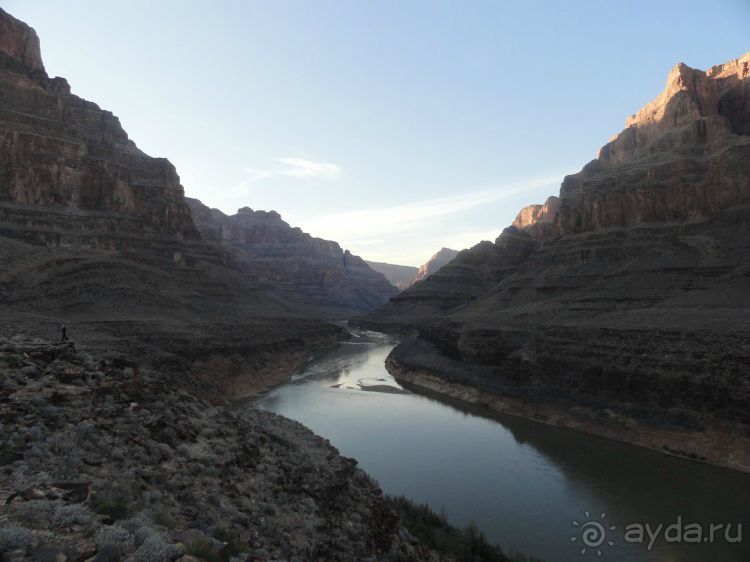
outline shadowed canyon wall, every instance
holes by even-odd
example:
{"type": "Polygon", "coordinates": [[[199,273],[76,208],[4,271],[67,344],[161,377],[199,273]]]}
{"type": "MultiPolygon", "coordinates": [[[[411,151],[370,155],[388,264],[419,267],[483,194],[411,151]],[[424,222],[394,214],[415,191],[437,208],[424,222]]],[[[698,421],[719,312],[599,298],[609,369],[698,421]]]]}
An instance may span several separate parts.
{"type": "Polygon", "coordinates": [[[137,148],[112,113],[72,94],[66,79],[48,77],[41,59],[38,37],[32,29],[0,9],[0,260],[0,330],[55,334],[58,322],[65,321],[80,344],[169,363],[199,379],[210,380],[218,372],[231,373],[233,388],[240,389],[254,377],[274,378],[288,372],[317,346],[328,345],[343,333],[323,320],[344,319],[380,305],[398,291],[381,275],[334,242],[314,238],[288,225],[274,212],[242,210],[231,218],[186,197],[174,166],[167,159],[150,157],[137,148]],[[190,370],[200,363],[200,372],[190,370]]]}

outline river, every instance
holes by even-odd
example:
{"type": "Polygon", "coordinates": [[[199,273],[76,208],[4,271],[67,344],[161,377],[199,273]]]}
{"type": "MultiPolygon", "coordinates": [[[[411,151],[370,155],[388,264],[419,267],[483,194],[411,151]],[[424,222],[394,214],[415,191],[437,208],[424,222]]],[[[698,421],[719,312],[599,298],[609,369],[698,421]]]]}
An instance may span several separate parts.
{"type": "Polygon", "coordinates": [[[589,559],[624,562],[747,562],[750,558],[750,475],[664,455],[656,452],[511,416],[505,416],[404,390],[384,368],[384,360],[396,342],[380,333],[353,330],[354,339],[316,358],[289,382],[259,397],[251,405],[295,419],[331,441],[345,456],[354,457],[388,494],[403,495],[445,513],[451,524],[464,525],[473,520],[491,541],[501,545],[506,552],[520,552],[550,562],[571,562],[589,559]]]}

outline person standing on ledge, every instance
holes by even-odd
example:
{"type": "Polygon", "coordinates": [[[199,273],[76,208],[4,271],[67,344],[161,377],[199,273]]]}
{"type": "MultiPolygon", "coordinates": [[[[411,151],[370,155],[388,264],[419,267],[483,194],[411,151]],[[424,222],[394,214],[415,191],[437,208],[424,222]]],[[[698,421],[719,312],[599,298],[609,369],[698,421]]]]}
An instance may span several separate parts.
{"type": "Polygon", "coordinates": [[[61,343],[69,341],[69,339],[67,335],[67,329],[66,325],[61,323],[59,327],[61,331],[61,339],[60,341],[61,343]]]}

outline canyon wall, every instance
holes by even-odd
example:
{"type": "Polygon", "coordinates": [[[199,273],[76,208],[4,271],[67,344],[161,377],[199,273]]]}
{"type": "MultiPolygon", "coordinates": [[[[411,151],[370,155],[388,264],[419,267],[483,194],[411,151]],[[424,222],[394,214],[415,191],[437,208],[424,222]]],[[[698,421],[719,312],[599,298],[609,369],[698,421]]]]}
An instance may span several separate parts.
{"type": "Polygon", "coordinates": [[[32,71],[39,71],[44,72],[44,66],[42,61],[39,38],[32,28],[3,11],[0,15],[0,52],[19,62],[32,71]]]}
{"type": "Polygon", "coordinates": [[[560,191],[562,205],[558,222],[561,234],[656,222],[701,220],[718,216],[723,210],[750,201],[748,182],[750,174],[750,140],[748,136],[748,88],[750,52],[739,58],[704,72],[680,63],[669,74],[665,88],[655,99],[626,120],[626,128],[601,149],[598,158],[585,166],[581,172],[565,178],[560,191]]]}
{"type": "Polygon", "coordinates": [[[38,41],[33,30],[2,12],[0,16],[4,32],[0,44],[0,204],[3,208],[44,207],[57,209],[71,215],[109,216],[129,227],[122,234],[140,237],[152,235],[186,238],[197,237],[175,168],[165,159],[148,157],[130,140],[115,116],[92,103],[73,95],[65,79],[48,77],[41,62],[38,41]]]}
{"type": "Polygon", "coordinates": [[[61,321],[66,323],[73,338],[90,349],[140,357],[178,370],[184,376],[238,392],[253,387],[257,379],[272,380],[292,370],[318,347],[330,344],[345,333],[326,320],[344,319],[382,304],[397,291],[383,277],[333,242],[313,238],[283,222],[277,213],[245,210],[230,218],[186,197],[174,166],[165,158],[153,158],[139,150],[112,113],[71,93],[66,79],[48,76],[42,63],[38,37],[32,29],[0,9],[0,261],[0,329],[6,332],[44,333],[53,338],[61,321]]]}
{"type": "Polygon", "coordinates": [[[237,259],[243,271],[258,282],[272,286],[277,290],[304,296],[312,304],[347,307],[353,310],[368,310],[381,305],[398,292],[382,274],[372,269],[360,258],[343,249],[335,242],[313,237],[300,229],[291,227],[276,211],[255,211],[245,206],[233,215],[227,215],[216,209],[209,209],[198,200],[187,198],[199,230],[205,239],[214,241],[230,251],[237,259]]]}
{"type": "Polygon", "coordinates": [[[366,324],[401,331],[416,330],[419,340],[430,343],[439,355],[428,359],[408,352],[407,343],[397,355],[401,363],[439,373],[442,359],[492,367],[492,387],[528,399],[593,405],[594,410],[626,411],[642,424],[701,427],[727,423],[741,433],[750,421],[750,256],[750,80],[750,53],[704,72],[680,64],[670,72],[664,92],[625,122],[627,128],[602,148],[597,159],[563,181],[559,197],[550,197],[545,204],[526,207],[494,243],[484,242],[462,253],[440,270],[368,316],[366,324]]]}
{"type": "Polygon", "coordinates": [[[296,301],[300,315],[318,315],[328,306],[333,316],[347,315],[346,310],[362,311],[380,305],[397,291],[359,258],[342,250],[337,243],[315,238],[289,226],[274,212],[252,211],[246,207],[231,218],[196,201],[186,199],[174,166],[167,159],[150,157],[137,148],[113,114],[72,94],[64,78],[48,78],[42,63],[37,35],[30,27],[0,11],[0,25],[3,32],[0,42],[0,235],[50,247],[71,246],[102,250],[156,252],[172,262],[192,264],[205,261],[240,271],[251,283],[263,285],[264,290],[283,292],[279,299],[296,301]]]}

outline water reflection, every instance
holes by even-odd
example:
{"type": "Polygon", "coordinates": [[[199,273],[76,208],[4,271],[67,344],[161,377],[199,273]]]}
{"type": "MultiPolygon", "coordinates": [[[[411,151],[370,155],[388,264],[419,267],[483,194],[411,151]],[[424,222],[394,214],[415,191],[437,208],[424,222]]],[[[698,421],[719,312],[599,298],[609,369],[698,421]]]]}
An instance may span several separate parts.
{"type": "MultiPolygon", "coordinates": [[[[384,360],[395,342],[377,333],[358,333],[358,338],[316,359],[289,383],[260,398],[254,405],[298,420],[335,444],[345,455],[355,457],[389,494],[402,494],[444,511],[452,522],[462,524],[474,520],[487,536],[507,548],[535,555],[550,562],[583,560],[579,543],[570,540],[578,532],[572,521],[585,522],[585,512],[598,519],[604,513],[607,525],[615,525],[614,546],[604,546],[601,559],[615,561],[750,561],[750,539],[741,545],[715,544],[668,544],[658,539],[653,550],[623,541],[623,528],[633,522],[670,524],[680,515],[684,522],[741,522],[750,530],[750,476],[666,456],[654,452],[519,418],[497,415],[438,397],[413,394],[394,381],[384,368],[384,360]]],[[[590,549],[585,555],[599,558],[590,549]]]]}

